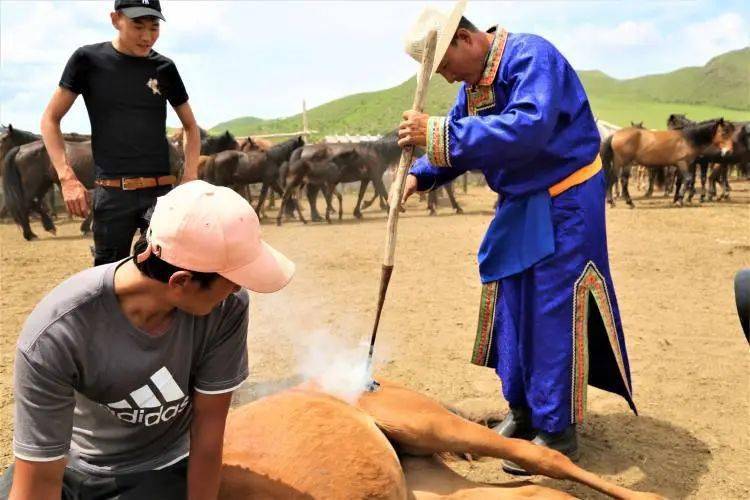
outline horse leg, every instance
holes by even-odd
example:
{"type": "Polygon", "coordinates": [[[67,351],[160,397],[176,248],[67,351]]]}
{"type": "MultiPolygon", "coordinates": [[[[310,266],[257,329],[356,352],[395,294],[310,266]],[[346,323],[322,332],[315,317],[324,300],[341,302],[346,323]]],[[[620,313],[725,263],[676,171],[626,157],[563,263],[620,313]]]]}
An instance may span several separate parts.
{"type": "MultiPolygon", "coordinates": [[[[360,208],[362,201],[369,183],[369,180],[361,180],[360,187],[357,200],[353,214],[355,218],[361,219],[362,215],[360,208]]],[[[373,203],[375,198],[374,197],[372,201],[373,203]]],[[[377,197],[377,190],[376,195],[377,197]]]]}
{"type": "Polygon", "coordinates": [[[335,184],[328,184],[328,183],[323,186],[323,193],[326,204],[325,215],[325,219],[328,224],[332,223],[331,222],[330,215],[333,210],[332,203],[332,199],[333,191],[335,188],[335,184]]]}
{"type": "Polygon", "coordinates": [[[724,199],[725,195],[727,195],[726,190],[724,186],[722,177],[721,173],[722,165],[715,163],[711,165],[711,175],[713,186],[714,196],[716,196],[716,200],[720,201],[724,199]],[[722,193],[718,195],[718,190],[717,185],[722,187],[722,193]]]}
{"type": "Polygon", "coordinates": [[[307,196],[310,207],[311,213],[311,220],[315,222],[321,221],[323,220],[319,213],[317,209],[316,202],[318,193],[320,189],[319,187],[311,184],[307,185],[307,196]]]}
{"type": "Polygon", "coordinates": [[[382,177],[377,177],[374,182],[375,189],[378,194],[379,198],[380,209],[387,211],[389,210],[388,197],[388,192],[383,181],[382,177]]]}
{"type": "Polygon", "coordinates": [[[645,194],[644,195],[645,198],[650,198],[653,194],[653,189],[655,180],[656,172],[655,168],[648,168],[647,176],[648,180],[648,186],[645,194]]]}
{"type": "Polygon", "coordinates": [[[631,171],[631,166],[629,165],[623,168],[621,178],[622,196],[625,200],[627,205],[634,209],[635,206],[628,191],[628,184],[631,171]]]}
{"type": "Polygon", "coordinates": [[[707,169],[711,168],[710,169],[710,173],[708,174],[709,192],[708,197],[708,201],[712,201],[716,198],[717,194],[716,172],[713,168],[713,165],[707,165],[707,169]]]}
{"type": "MultiPolygon", "coordinates": [[[[369,200],[364,200],[361,204],[361,209],[363,210],[369,208],[375,201],[378,198],[379,194],[377,188],[378,187],[374,185],[374,190],[375,192],[373,197],[369,200]]],[[[366,189],[369,182],[369,180],[367,181],[362,181],[365,185],[365,191],[362,195],[366,194],[366,189]]]]}
{"type": "Polygon", "coordinates": [[[729,164],[722,164],[719,169],[719,175],[721,184],[723,189],[722,198],[729,201],[729,193],[731,190],[729,183],[729,164]]]}
{"type": "Polygon", "coordinates": [[[673,201],[676,204],[682,206],[685,193],[689,180],[689,165],[683,161],[679,161],[677,165],[675,191],[673,201]]]}
{"type": "Polygon", "coordinates": [[[30,241],[37,239],[38,237],[32,230],[30,224],[30,203],[25,200],[21,200],[17,212],[13,214],[16,223],[21,227],[23,236],[25,240],[30,241]]]}
{"type": "Polygon", "coordinates": [[[260,219],[262,216],[263,205],[267,196],[269,188],[269,184],[267,182],[263,182],[260,194],[259,195],[255,210],[260,219]]]}
{"type": "Polygon", "coordinates": [[[56,206],[56,196],[55,191],[56,187],[54,184],[49,191],[47,196],[47,200],[49,208],[49,212],[50,216],[54,219],[58,218],[56,206]]]}
{"type": "Polygon", "coordinates": [[[56,236],[57,231],[54,223],[49,214],[45,194],[45,196],[39,198],[35,204],[35,210],[40,216],[41,222],[43,226],[44,230],[56,236]]]}
{"type": "Polygon", "coordinates": [[[609,482],[581,468],[560,452],[519,439],[509,439],[482,425],[470,421],[452,413],[431,398],[379,378],[380,387],[377,391],[364,393],[355,405],[372,417],[378,427],[389,439],[409,454],[419,456],[430,456],[442,452],[499,458],[513,461],[531,473],[545,475],[552,478],[575,481],[616,498],[639,498],[632,491],[609,482]]]}
{"type": "Polygon", "coordinates": [[[340,222],[343,218],[343,196],[341,192],[334,186],[334,192],[338,200],[339,210],[338,218],[340,222]]]}
{"type": "Polygon", "coordinates": [[[269,202],[268,207],[271,208],[275,208],[275,192],[273,191],[271,191],[269,199],[269,202]]]}
{"type": "Polygon", "coordinates": [[[696,191],[695,188],[695,176],[697,168],[697,164],[694,162],[689,165],[687,172],[688,174],[686,185],[686,189],[688,192],[688,197],[687,202],[691,203],[696,191]]]}
{"type": "Polygon", "coordinates": [[[463,214],[463,210],[457,202],[455,196],[453,185],[452,182],[445,186],[447,195],[448,195],[452,208],[455,210],[456,214],[463,214]]]}
{"type": "Polygon", "coordinates": [[[437,215],[436,209],[437,203],[437,190],[429,191],[427,199],[429,214],[431,216],[437,215]]]}
{"type": "Polygon", "coordinates": [[[277,226],[282,226],[282,219],[284,215],[284,211],[287,204],[291,202],[292,193],[298,182],[295,178],[295,180],[288,182],[285,188],[280,204],[280,208],[277,217],[276,222],[277,226]]]}

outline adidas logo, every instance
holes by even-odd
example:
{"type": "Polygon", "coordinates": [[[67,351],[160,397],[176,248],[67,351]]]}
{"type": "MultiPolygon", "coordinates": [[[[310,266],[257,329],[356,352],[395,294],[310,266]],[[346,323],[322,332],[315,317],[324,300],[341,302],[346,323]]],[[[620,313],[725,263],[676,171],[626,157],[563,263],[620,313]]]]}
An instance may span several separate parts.
{"type": "Polygon", "coordinates": [[[185,395],[166,367],[162,367],[150,377],[150,382],[130,393],[128,398],[106,405],[109,411],[119,419],[132,424],[142,424],[148,427],[169,421],[184,410],[190,403],[190,397],[185,395]]]}

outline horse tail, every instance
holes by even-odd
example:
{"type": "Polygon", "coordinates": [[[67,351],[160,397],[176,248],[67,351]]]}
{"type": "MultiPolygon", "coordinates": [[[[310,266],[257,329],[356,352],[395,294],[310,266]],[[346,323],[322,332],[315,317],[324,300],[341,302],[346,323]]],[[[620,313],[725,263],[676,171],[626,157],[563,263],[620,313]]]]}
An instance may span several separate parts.
{"type": "Polygon", "coordinates": [[[29,212],[26,208],[25,198],[21,175],[16,163],[15,158],[20,148],[16,146],[9,151],[5,156],[3,160],[3,192],[6,208],[15,222],[20,225],[24,226],[24,222],[28,225],[29,212]]]}
{"type": "Polygon", "coordinates": [[[607,181],[608,185],[612,183],[616,176],[614,169],[614,161],[613,163],[614,155],[612,145],[613,134],[605,138],[600,145],[600,157],[607,181]]]}

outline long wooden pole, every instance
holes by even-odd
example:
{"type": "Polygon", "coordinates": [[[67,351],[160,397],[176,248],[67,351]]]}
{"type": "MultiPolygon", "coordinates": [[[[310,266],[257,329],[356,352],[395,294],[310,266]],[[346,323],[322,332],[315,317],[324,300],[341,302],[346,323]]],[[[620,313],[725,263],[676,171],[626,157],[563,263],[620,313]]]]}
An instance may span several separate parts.
{"type": "MultiPolygon", "coordinates": [[[[387,291],[394,265],[394,261],[398,221],[407,172],[412,162],[414,150],[413,146],[406,146],[402,151],[395,178],[391,186],[384,257],[382,267],[378,303],[369,348],[367,367],[368,373],[371,365],[378,328],[387,291]]],[[[417,81],[417,85],[412,106],[412,110],[422,113],[433,66],[437,36],[437,31],[431,30],[427,36],[421,66],[417,81]]],[[[374,390],[378,386],[374,380],[370,386],[370,390],[374,390]]]]}

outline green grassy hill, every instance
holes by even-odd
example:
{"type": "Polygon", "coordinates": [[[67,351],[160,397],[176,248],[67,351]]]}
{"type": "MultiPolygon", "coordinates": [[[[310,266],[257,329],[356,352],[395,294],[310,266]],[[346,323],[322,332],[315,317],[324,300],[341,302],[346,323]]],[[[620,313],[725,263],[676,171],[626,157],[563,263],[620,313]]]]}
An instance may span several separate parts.
{"type": "MultiPolygon", "coordinates": [[[[666,117],[672,113],[683,113],[696,120],[720,116],[734,120],[750,120],[750,47],[723,54],[712,59],[705,66],[683,68],[669,73],[645,76],[626,80],[617,80],[599,71],[580,71],[579,75],[586,89],[597,117],[617,125],[628,125],[630,121],[644,121],[645,127],[664,128],[666,117]]],[[[308,111],[309,126],[321,135],[338,134],[378,134],[394,128],[398,122],[402,111],[410,107],[416,85],[414,77],[398,86],[381,91],[350,95],[319,106],[308,111]]],[[[218,124],[210,130],[214,133],[228,129],[237,135],[288,132],[301,129],[301,113],[290,117],[267,120],[251,117],[243,117],[218,124]]],[[[453,103],[459,85],[449,85],[439,76],[433,80],[428,95],[427,112],[443,114],[453,103]]]]}

